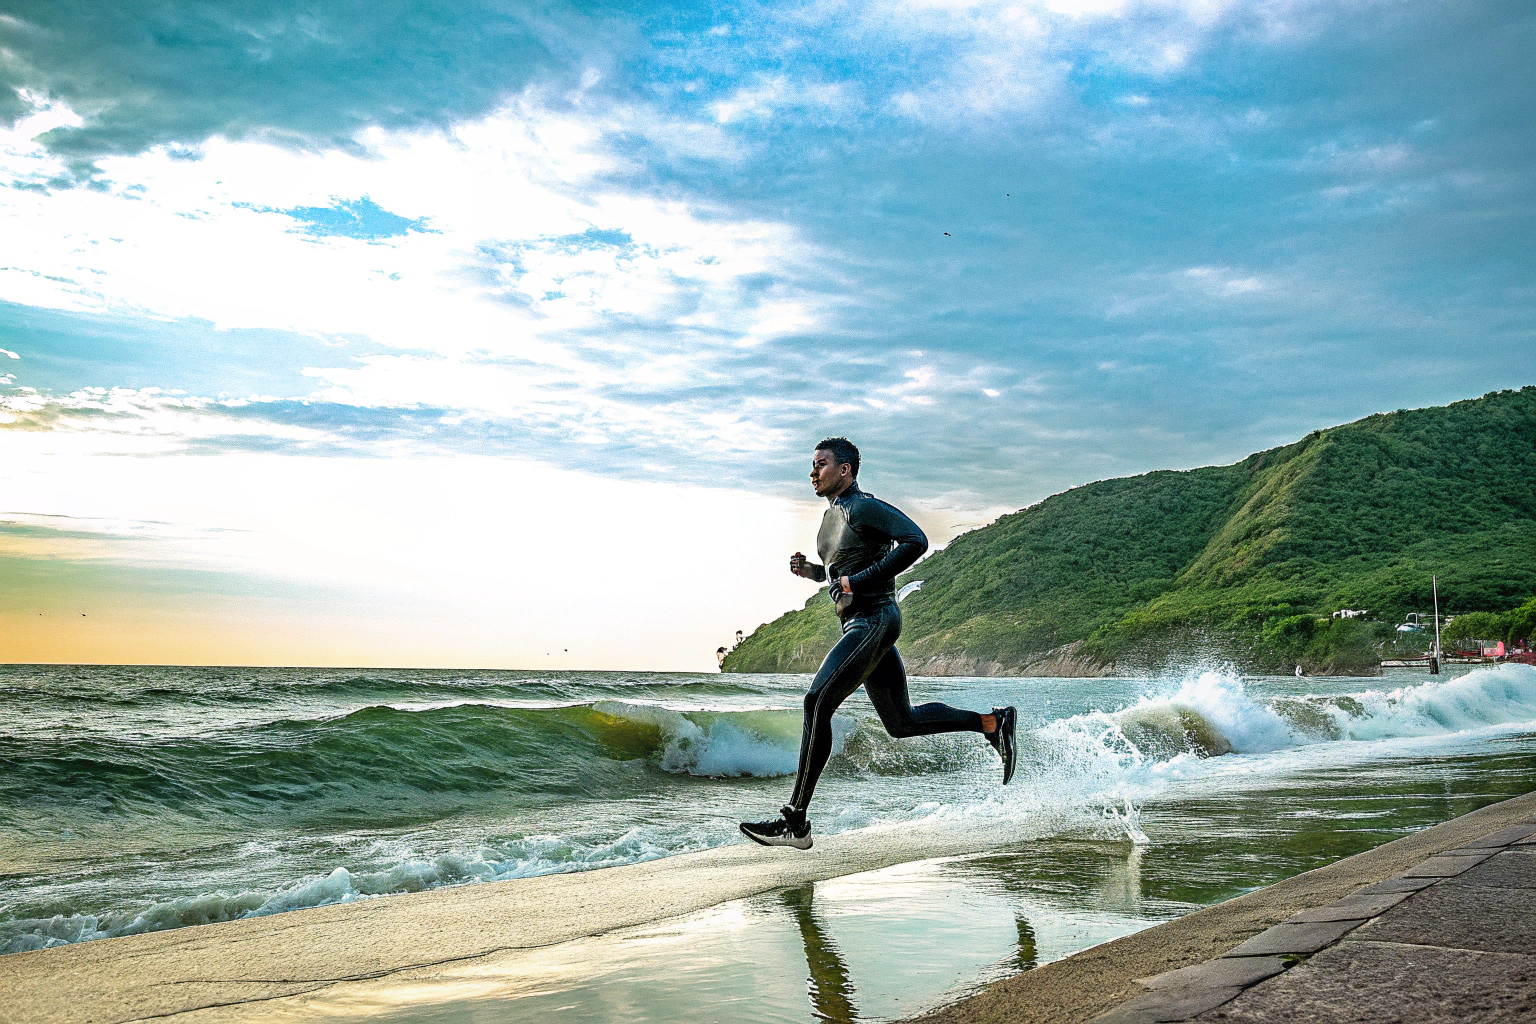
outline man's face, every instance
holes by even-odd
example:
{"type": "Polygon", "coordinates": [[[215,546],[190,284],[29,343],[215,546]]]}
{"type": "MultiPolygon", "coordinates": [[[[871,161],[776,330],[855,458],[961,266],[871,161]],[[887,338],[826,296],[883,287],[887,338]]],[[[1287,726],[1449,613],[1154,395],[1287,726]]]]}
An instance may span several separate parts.
{"type": "Polygon", "coordinates": [[[851,478],[852,469],[850,464],[837,462],[832,452],[819,449],[813,455],[810,477],[816,494],[822,497],[834,496],[846,487],[851,478]]]}

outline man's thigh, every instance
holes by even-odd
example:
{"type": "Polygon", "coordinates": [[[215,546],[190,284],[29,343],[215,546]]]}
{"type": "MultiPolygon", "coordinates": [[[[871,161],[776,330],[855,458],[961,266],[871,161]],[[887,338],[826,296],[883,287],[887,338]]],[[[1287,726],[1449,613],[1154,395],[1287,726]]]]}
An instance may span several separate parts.
{"type": "Polygon", "coordinates": [[[834,708],[847,698],[862,684],[890,647],[884,640],[884,631],[878,619],[860,619],[854,621],[825,658],[809,690],[808,701],[814,700],[822,708],[829,700],[834,708]]]}
{"type": "Polygon", "coordinates": [[[882,656],[868,675],[864,682],[866,693],[888,731],[892,731],[893,724],[907,722],[911,720],[911,708],[907,680],[900,654],[894,646],[886,647],[882,656]]]}

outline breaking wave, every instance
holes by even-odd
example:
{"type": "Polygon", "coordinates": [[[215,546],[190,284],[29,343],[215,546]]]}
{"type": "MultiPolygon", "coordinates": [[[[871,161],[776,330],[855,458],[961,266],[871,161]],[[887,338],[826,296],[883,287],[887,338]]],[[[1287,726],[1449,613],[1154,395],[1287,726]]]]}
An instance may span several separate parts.
{"type": "Polygon", "coordinates": [[[1030,755],[1038,771],[1100,778],[1107,786],[1150,766],[1182,759],[1205,759],[1230,754],[1262,754],[1310,744],[1449,737],[1471,732],[1536,724],[1536,668],[1512,664],[1476,670],[1458,677],[1383,690],[1369,689],[1343,694],[1255,697],[1238,674],[1216,670],[1194,672],[1163,692],[1145,695],[1127,707],[1108,712],[1094,711],[1049,722],[1032,732],[1030,755]]]}
{"type": "MultiPolygon", "coordinates": [[[[601,701],[588,704],[542,707],[461,704],[430,708],[368,707],[328,719],[284,719],[235,732],[138,743],[90,735],[50,741],[0,736],[0,756],[17,770],[0,775],[0,802],[65,802],[106,813],[175,810],[237,814],[260,813],[279,805],[304,806],[317,801],[368,802],[380,796],[466,794],[501,791],[524,798],[638,791],[655,787],[650,771],[717,778],[781,776],[796,770],[801,724],[799,710],[679,711],[646,704],[601,701]]],[[[854,725],[845,719],[837,727],[837,750],[854,725]]]]}

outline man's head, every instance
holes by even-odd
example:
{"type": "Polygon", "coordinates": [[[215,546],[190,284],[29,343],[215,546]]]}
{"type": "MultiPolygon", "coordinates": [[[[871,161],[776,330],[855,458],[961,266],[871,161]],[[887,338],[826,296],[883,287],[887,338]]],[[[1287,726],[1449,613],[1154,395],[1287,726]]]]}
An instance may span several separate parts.
{"type": "Polygon", "coordinates": [[[833,437],[821,441],[814,451],[810,475],[816,495],[834,499],[855,482],[860,464],[859,449],[845,437],[833,437]]]}

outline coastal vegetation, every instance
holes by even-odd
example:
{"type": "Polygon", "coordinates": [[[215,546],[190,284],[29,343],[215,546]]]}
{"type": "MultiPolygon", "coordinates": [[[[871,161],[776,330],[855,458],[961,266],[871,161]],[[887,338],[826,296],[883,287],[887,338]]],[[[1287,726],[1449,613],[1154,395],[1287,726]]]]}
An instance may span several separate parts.
{"type": "MultiPolygon", "coordinates": [[[[1398,634],[1393,624],[1431,607],[1431,573],[1438,576],[1443,613],[1493,613],[1504,630],[1529,630],[1536,584],[1536,386],[1439,407],[1381,414],[1325,430],[1227,466],[1158,472],[1078,486],[960,537],[906,574],[925,585],[905,602],[903,652],[913,672],[936,674],[1098,674],[1198,658],[1228,660],[1252,670],[1350,674],[1376,670],[1381,659],[1410,653],[1420,638],[1398,634]],[[1342,610],[1365,611],[1362,617],[1335,617],[1342,610]]],[[[724,661],[725,672],[813,671],[839,632],[824,592],[748,636],[724,661]]]]}
{"type": "Polygon", "coordinates": [[[1536,598],[1532,598],[1518,607],[1502,613],[1480,611],[1458,616],[1445,627],[1444,636],[1446,645],[1469,643],[1480,641],[1503,641],[1507,643],[1528,642],[1536,630],[1536,598]]]}

